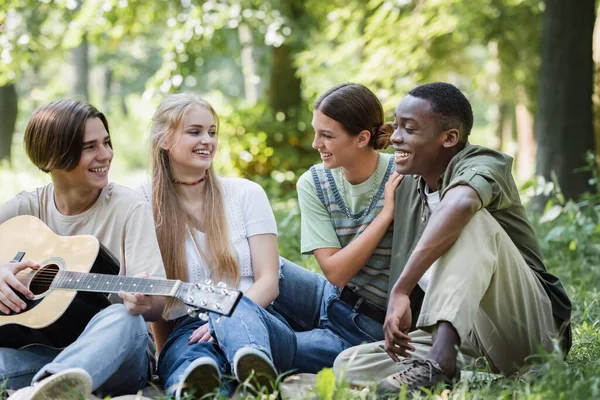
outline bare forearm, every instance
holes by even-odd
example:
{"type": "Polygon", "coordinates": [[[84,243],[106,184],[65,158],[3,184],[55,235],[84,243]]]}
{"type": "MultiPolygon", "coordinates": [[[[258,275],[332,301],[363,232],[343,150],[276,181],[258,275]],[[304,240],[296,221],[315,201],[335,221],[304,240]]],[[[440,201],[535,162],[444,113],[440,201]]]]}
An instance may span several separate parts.
{"type": "Polygon", "coordinates": [[[157,321],[152,323],[151,326],[156,346],[157,353],[160,353],[168,337],[172,331],[174,326],[174,321],[167,321],[163,319],[158,319],[157,321]]]}
{"type": "Polygon", "coordinates": [[[364,266],[383,238],[392,221],[391,217],[381,214],[379,214],[360,235],[346,246],[328,257],[317,258],[325,276],[333,285],[340,287],[345,286],[358,272],[364,266]]]}
{"type": "Polygon", "coordinates": [[[279,293],[279,284],[277,276],[264,276],[254,282],[250,288],[246,291],[245,295],[257,304],[264,308],[268,307],[275,299],[279,293]]]}
{"type": "Polygon", "coordinates": [[[279,290],[279,261],[277,243],[277,237],[271,233],[252,236],[248,239],[251,252],[254,282],[244,294],[261,307],[265,308],[278,296],[279,290]]]}
{"type": "Polygon", "coordinates": [[[165,302],[165,298],[160,296],[155,296],[152,300],[152,306],[149,310],[142,314],[144,319],[148,322],[156,321],[160,319],[164,308],[165,302]]]}

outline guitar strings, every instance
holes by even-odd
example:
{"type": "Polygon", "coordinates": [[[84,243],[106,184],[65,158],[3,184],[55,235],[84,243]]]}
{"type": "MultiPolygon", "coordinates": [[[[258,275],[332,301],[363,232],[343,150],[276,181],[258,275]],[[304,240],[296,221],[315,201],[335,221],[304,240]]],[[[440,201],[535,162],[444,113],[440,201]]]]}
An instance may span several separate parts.
{"type": "MultiPolygon", "coordinates": [[[[35,274],[30,284],[53,284],[57,276],[61,272],[73,272],[79,274],[92,275],[87,273],[71,271],[53,270],[43,270],[35,274]]],[[[148,281],[147,278],[143,278],[127,277],[115,275],[107,275],[111,278],[117,276],[120,278],[132,278],[138,280],[143,280],[144,283],[147,283],[151,281],[156,283],[157,287],[160,287],[161,283],[164,287],[160,288],[163,289],[167,287],[164,283],[170,282],[167,280],[162,280],[152,279],[148,281]]]]}

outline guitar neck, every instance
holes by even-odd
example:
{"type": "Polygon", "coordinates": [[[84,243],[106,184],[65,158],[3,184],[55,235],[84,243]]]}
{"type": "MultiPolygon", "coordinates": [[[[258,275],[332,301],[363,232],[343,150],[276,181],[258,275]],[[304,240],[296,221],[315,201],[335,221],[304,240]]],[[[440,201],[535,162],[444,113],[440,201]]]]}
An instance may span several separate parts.
{"type": "Polygon", "coordinates": [[[63,289],[90,292],[115,293],[122,291],[133,293],[141,293],[146,295],[173,296],[180,281],[174,280],[165,280],[131,277],[115,275],[75,272],[62,270],[57,273],[50,287],[52,289],[63,289]]]}

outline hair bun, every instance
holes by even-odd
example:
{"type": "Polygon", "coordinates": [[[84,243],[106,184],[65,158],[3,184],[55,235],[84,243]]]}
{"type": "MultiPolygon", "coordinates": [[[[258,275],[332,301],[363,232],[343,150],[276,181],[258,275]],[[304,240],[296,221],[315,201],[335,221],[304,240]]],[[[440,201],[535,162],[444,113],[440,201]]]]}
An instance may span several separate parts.
{"type": "Polygon", "coordinates": [[[373,134],[372,138],[373,148],[376,150],[380,150],[385,149],[390,146],[391,142],[390,140],[392,133],[393,135],[394,129],[393,124],[389,123],[385,123],[378,127],[373,128],[373,134]]]}

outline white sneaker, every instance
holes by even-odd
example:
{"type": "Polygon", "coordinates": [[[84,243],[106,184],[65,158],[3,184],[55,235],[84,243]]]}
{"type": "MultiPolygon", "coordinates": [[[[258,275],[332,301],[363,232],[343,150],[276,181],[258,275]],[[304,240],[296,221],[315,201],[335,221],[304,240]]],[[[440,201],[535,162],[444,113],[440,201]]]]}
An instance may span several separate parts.
{"type": "Polygon", "coordinates": [[[86,371],[80,368],[70,368],[49,376],[29,386],[16,391],[7,399],[12,400],[87,400],[91,394],[92,390],[92,379],[86,371]]]}
{"type": "Polygon", "coordinates": [[[183,374],[182,378],[176,389],[175,394],[176,400],[181,400],[188,394],[187,398],[198,399],[209,393],[212,393],[221,386],[221,375],[217,364],[211,357],[200,357],[192,362],[186,369],[183,374]]]}
{"type": "Polygon", "coordinates": [[[245,384],[248,381],[255,389],[260,391],[262,388],[266,388],[269,394],[275,391],[275,385],[277,377],[277,372],[272,362],[265,353],[257,349],[250,347],[243,347],[235,353],[233,363],[235,376],[239,383],[245,384]]]}

